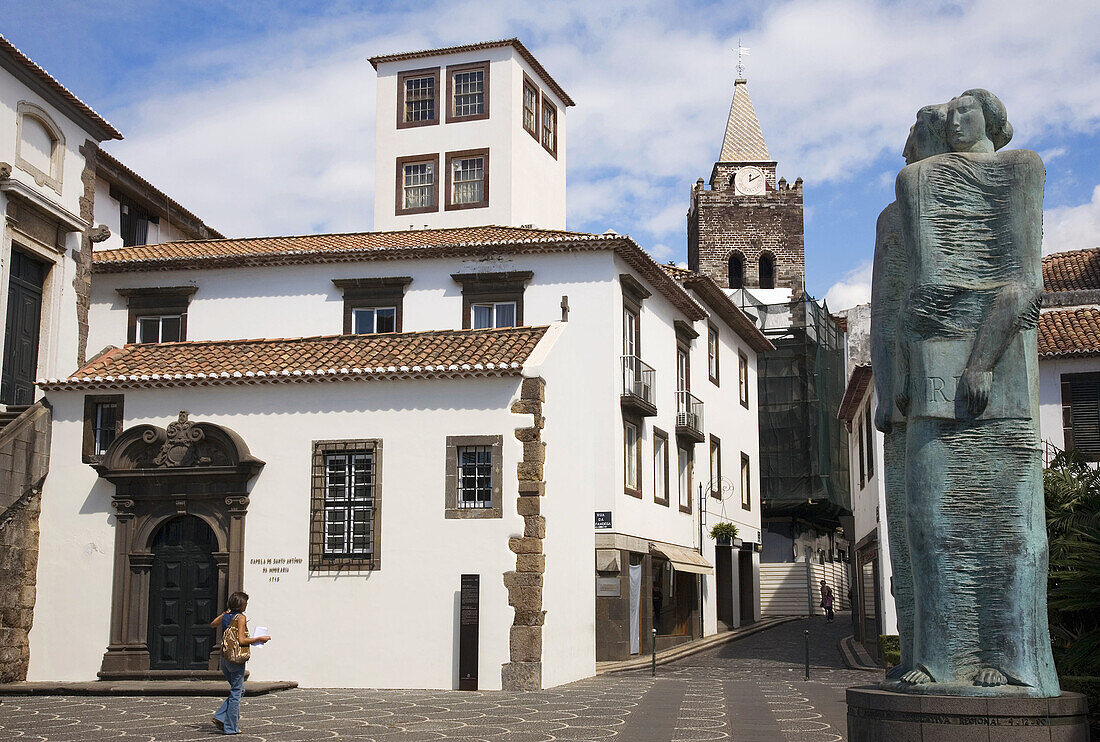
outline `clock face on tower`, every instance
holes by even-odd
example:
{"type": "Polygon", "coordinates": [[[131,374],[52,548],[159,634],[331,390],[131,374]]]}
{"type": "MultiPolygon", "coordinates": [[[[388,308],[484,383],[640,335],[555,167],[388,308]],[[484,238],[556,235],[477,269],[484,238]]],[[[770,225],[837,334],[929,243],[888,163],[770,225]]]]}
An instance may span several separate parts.
{"type": "Polygon", "coordinates": [[[758,168],[750,166],[742,168],[735,173],[734,180],[735,193],[739,195],[760,195],[764,194],[766,189],[764,172],[758,168]]]}

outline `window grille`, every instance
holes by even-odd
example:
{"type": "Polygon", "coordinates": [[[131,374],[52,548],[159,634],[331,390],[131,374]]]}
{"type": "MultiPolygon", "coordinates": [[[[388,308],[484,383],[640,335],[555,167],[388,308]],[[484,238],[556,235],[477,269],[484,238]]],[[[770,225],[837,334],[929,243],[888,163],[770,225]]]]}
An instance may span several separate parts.
{"type": "Polygon", "coordinates": [[[492,507],[492,474],[493,466],[491,446],[459,446],[458,451],[458,490],[457,507],[461,509],[475,508],[483,509],[492,507]]]}
{"type": "Polygon", "coordinates": [[[324,455],[325,466],[324,523],[324,557],[368,556],[372,553],[374,464],[373,451],[352,453],[328,453],[324,455]]]}
{"type": "Polygon", "coordinates": [[[453,78],[454,92],[454,115],[458,117],[476,116],[484,113],[484,70],[479,69],[455,73],[453,78]]]}
{"type": "Polygon", "coordinates": [[[93,453],[98,456],[104,454],[115,438],[117,430],[118,404],[113,401],[96,403],[93,422],[93,453]]]}
{"type": "Polygon", "coordinates": [[[434,181],[434,168],[432,163],[413,163],[404,165],[403,184],[403,209],[410,209],[432,207],[432,201],[434,181]]]}
{"type": "Polygon", "coordinates": [[[405,78],[405,122],[412,122],[427,121],[435,119],[435,76],[405,78]]]}
{"type": "Polygon", "coordinates": [[[453,174],[452,179],[452,203],[461,204],[478,203],[485,200],[484,191],[484,159],[480,157],[475,158],[457,159],[452,161],[453,174]]]}

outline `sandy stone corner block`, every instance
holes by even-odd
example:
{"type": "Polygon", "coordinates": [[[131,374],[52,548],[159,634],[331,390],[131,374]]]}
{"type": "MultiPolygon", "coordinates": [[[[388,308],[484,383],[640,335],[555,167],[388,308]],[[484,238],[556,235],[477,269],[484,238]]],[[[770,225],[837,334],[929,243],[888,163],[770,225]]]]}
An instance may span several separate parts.
{"type": "Polygon", "coordinates": [[[545,460],[546,443],[538,441],[523,442],[523,459],[525,463],[543,464],[545,460]]]}
{"type": "Polygon", "coordinates": [[[508,691],[517,691],[540,690],[542,669],[541,662],[510,662],[502,666],[502,689],[508,691]]]}
{"type": "Polygon", "coordinates": [[[541,433],[539,428],[533,427],[515,428],[515,437],[520,441],[526,443],[540,440],[541,433]]]}
{"type": "Polygon", "coordinates": [[[545,569],[545,555],[541,554],[518,554],[516,560],[516,571],[523,573],[544,573],[545,569]]]}
{"type": "Polygon", "coordinates": [[[540,514],[541,508],[541,501],[539,497],[535,496],[525,495],[517,498],[517,513],[522,516],[535,516],[540,514]]]}
{"type": "Polygon", "coordinates": [[[514,402],[511,407],[511,412],[515,414],[531,414],[537,416],[541,416],[541,402],[535,400],[521,399],[514,402]]]}
{"type": "Polygon", "coordinates": [[[536,497],[545,495],[545,486],[544,482],[536,480],[520,480],[518,484],[518,491],[521,496],[534,496],[536,497]]]}
{"type": "Polygon", "coordinates": [[[542,539],[526,537],[511,537],[509,540],[509,548],[513,553],[520,554],[542,554],[542,539]]]}
{"type": "Polygon", "coordinates": [[[524,481],[542,481],[543,477],[543,464],[539,463],[521,462],[517,464],[517,475],[519,480],[524,481]]]}
{"type": "Polygon", "coordinates": [[[511,626],[510,631],[510,661],[515,662],[540,662],[542,657],[542,626],[511,626]]]}
{"type": "Polygon", "coordinates": [[[524,537],[532,537],[541,539],[545,538],[546,528],[546,518],[540,515],[534,515],[525,517],[524,537]]]}
{"type": "Polygon", "coordinates": [[[515,609],[513,626],[542,626],[545,622],[546,611],[540,610],[531,610],[515,609]]]}
{"type": "Polygon", "coordinates": [[[546,384],[545,380],[539,377],[523,379],[520,395],[522,399],[535,399],[541,402],[545,402],[545,390],[546,384]]]}

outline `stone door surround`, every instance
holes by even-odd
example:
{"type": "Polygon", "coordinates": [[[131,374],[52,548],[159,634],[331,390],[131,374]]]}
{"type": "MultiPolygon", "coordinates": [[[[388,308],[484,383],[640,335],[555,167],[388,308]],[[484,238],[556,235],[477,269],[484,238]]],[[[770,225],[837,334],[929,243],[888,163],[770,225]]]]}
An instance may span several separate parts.
{"type": "MultiPolygon", "coordinates": [[[[149,676],[150,658],[147,642],[152,539],[163,522],[182,515],[192,515],[204,521],[215,533],[218,594],[220,601],[243,586],[244,521],[249,501],[247,485],[266,463],[252,456],[243,440],[233,430],[211,423],[190,421],[187,412],[181,411],[177,420],[162,428],[146,423],[126,429],[109,447],[101,462],[93,465],[101,477],[116,485],[112,503],[117,517],[109,644],[99,674],[102,678],[149,676]]],[[[209,670],[216,670],[219,649],[216,645],[210,656],[209,670]]]]}

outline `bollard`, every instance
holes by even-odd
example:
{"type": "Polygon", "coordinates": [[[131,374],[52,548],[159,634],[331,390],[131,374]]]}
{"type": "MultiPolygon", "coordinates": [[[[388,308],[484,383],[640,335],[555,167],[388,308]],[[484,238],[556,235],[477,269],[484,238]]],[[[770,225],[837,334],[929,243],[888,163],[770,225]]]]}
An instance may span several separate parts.
{"type": "Polygon", "coordinates": [[[804,630],[805,638],[805,680],[810,680],[810,645],[809,630],[804,630]]]}
{"type": "Polygon", "coordinates": [[[656,670],[656,648],[657,630],[655,627],[652,631],[652,640],[651,644],[652,650],[652,674],[655,678],[656,670]]]}

